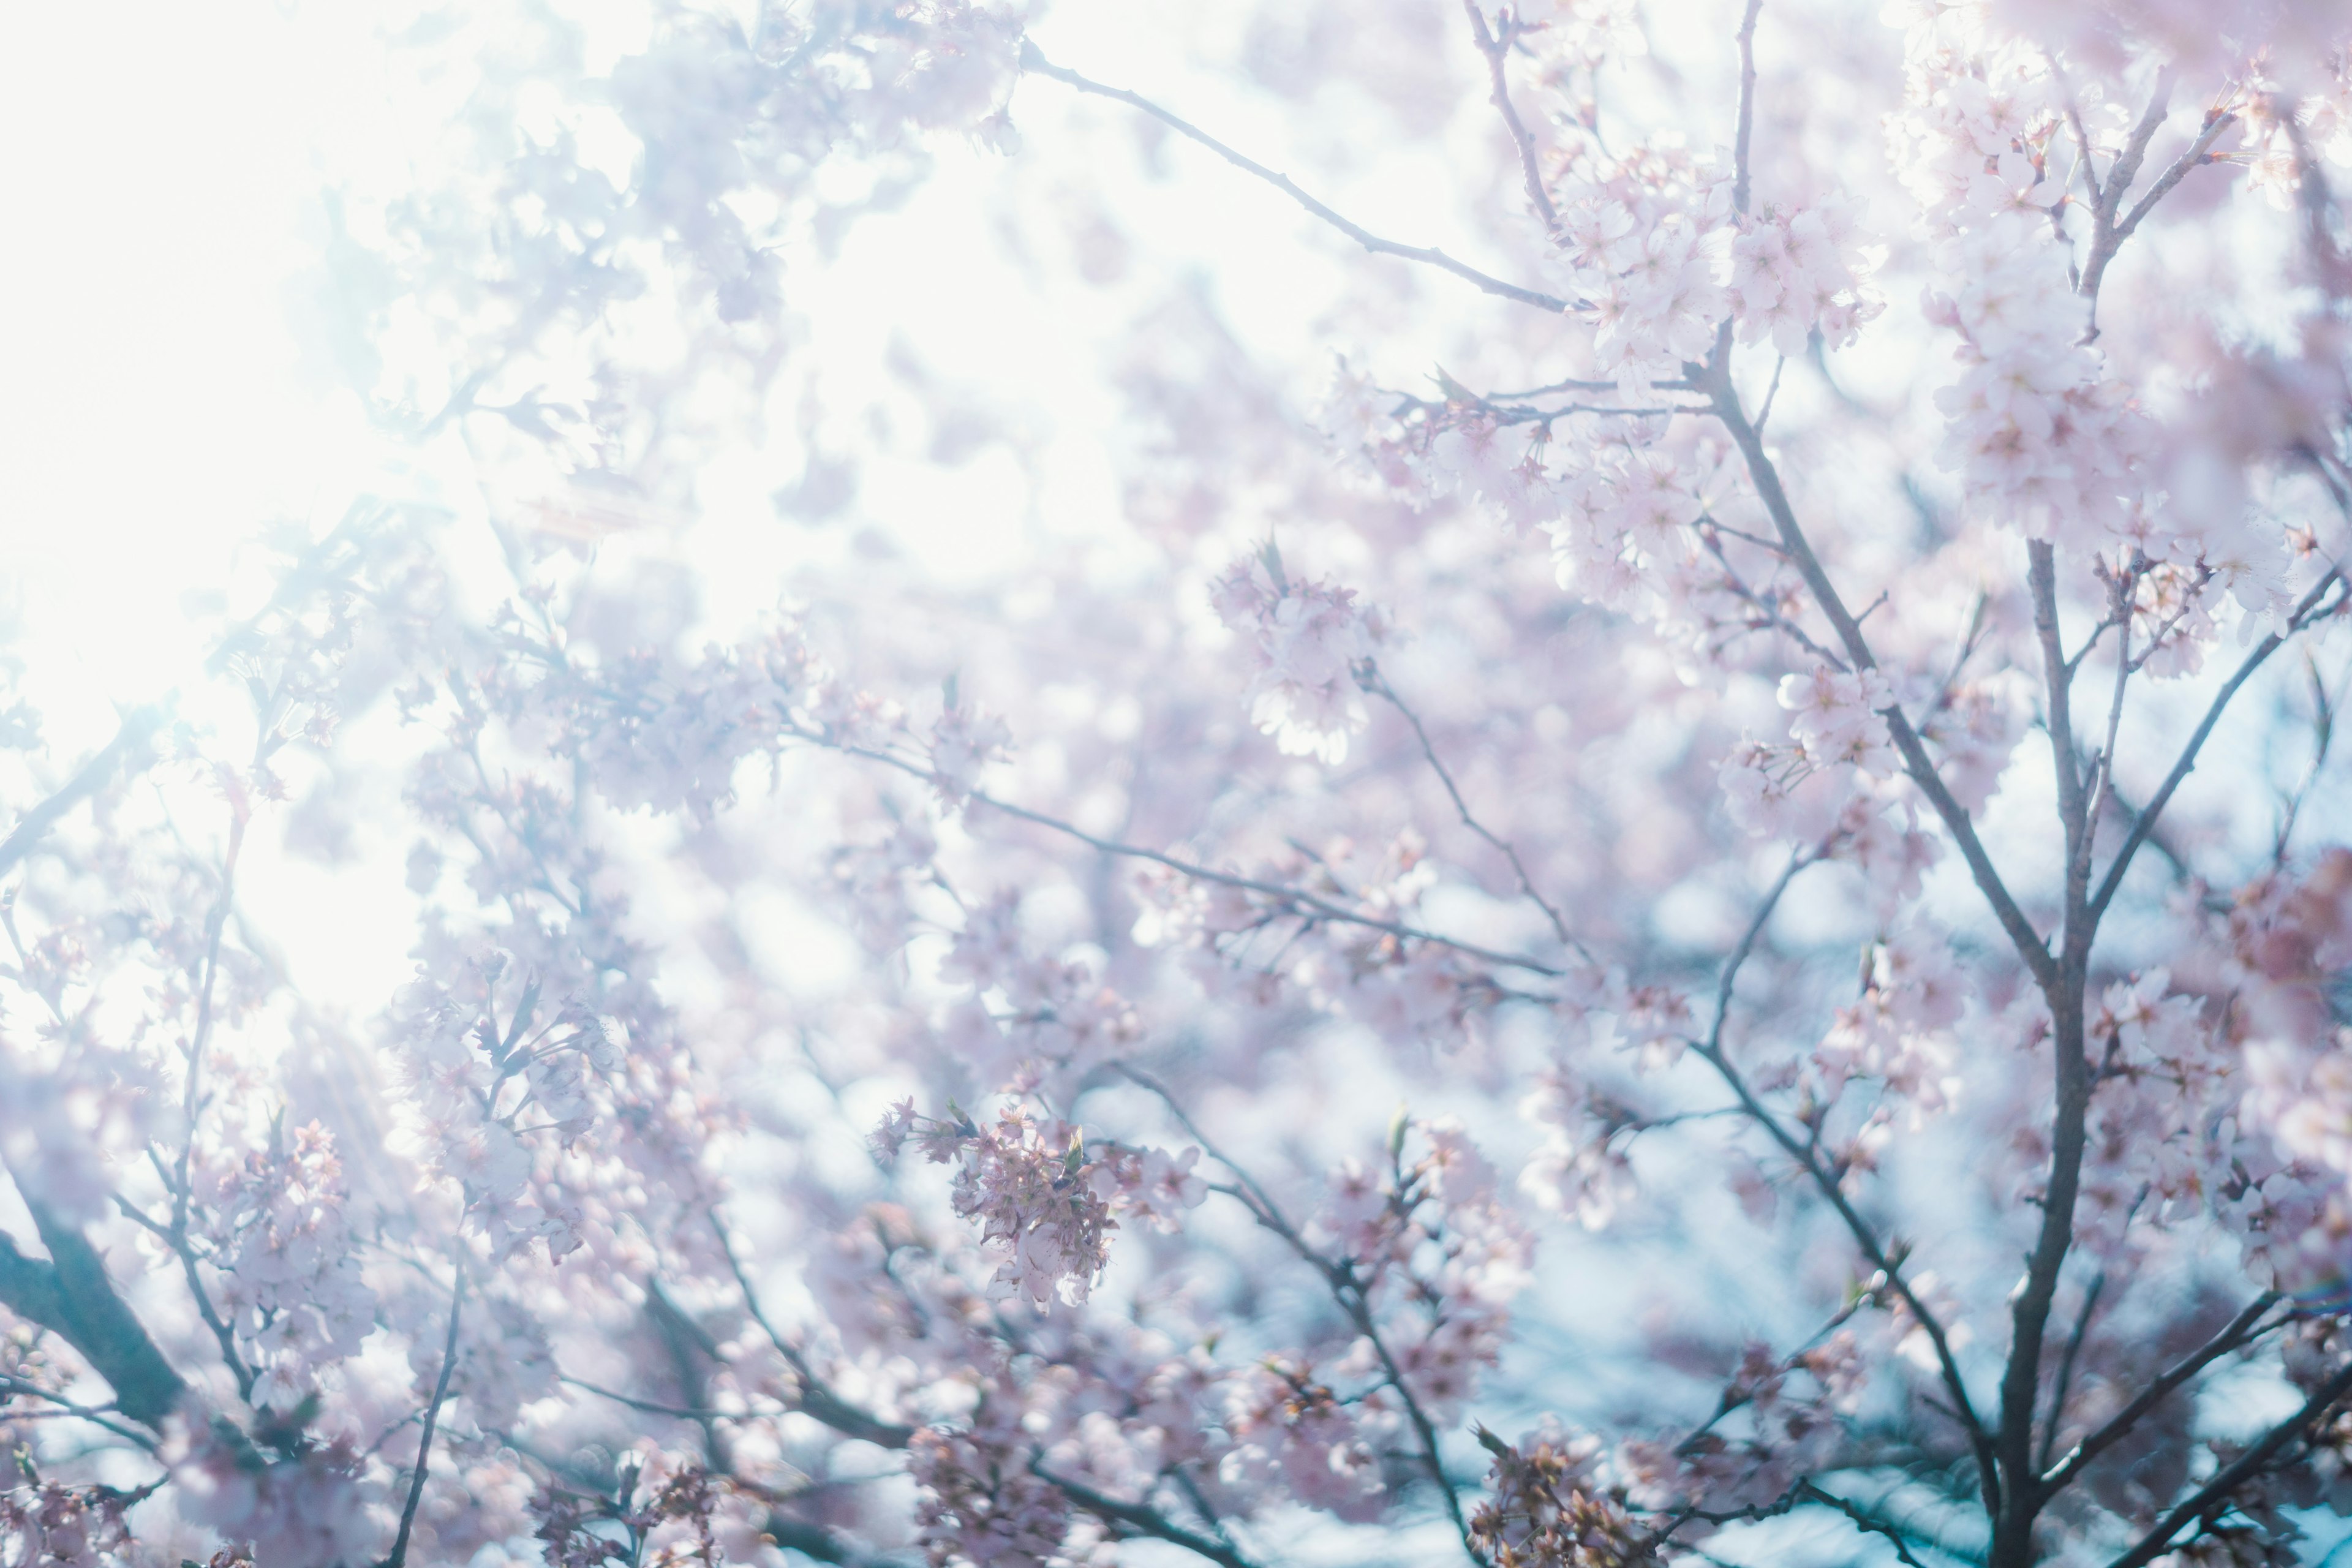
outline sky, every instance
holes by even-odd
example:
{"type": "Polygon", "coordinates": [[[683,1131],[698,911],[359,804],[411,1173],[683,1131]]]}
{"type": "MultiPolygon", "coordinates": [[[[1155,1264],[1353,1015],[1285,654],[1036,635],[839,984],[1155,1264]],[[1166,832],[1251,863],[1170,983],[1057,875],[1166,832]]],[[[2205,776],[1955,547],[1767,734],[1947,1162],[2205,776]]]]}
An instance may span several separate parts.
{"type": "Polygon", "coordinates": [[[303,198],[317,184],[317,124],[363,61],[350,29],[338,38],[322,12],[299,17],[258,0],[215,0],[199,7],[136,0],[130,5],[14,7],[0,68],[0,203],[10,215],[11,242],[0,255],[0,423],[7,431],[0,486],[7,591],[22,598],[39,688],[56,698],[54,732],[110,731],[113,704],[148,700],[176,681],[194,646],[181,598],[192,588],[223,582],[235,547],[264,517],[304,512],[353,459],[357,413],[304,384],[281,300],[287,279],[303,257],[303,198]]]}

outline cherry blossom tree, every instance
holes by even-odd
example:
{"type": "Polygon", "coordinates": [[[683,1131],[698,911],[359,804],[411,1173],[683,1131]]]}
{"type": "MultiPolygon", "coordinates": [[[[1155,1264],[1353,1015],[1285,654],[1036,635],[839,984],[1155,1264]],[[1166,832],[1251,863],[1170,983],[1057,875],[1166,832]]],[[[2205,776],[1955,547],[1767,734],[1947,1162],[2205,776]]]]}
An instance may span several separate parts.
{"type": "Polygon", "coordinates": [[[388,23],[384,69],[415,113],[396,176],[337,178],[302,321],[399,461],[339,518],[277,524],[205,668],[79,752],[24,656],[0,665],[0,1564],[404,1564],[1450,1563],[1500,1568],[1703,1562],[2290,1563],[2317,1557],[2352,1503],[2352,800],[2336,752],[2352,515],[2352,16],[2327,0],[1898,0],[1884,16],[1832,0],[1330,0],[1129,9],[1108,0],[649,0],[642,7],[463,6],[388,23]],[[895,341],[883,391],[840,393],[806,306],[880,247],[977,267],[917,219],[939,191],[971,195],[1112,432],[1100,503],[942,570],[961,520],[908,516],[883,480],[1003,455],[1039,495],[1067,461],[1030,395],[954,379],[895,341]],[[359,1000],[307,994],[269,922],[364,932],[389,908],[407,984],[359,1000]],[[1216,80],[1234,126],[1070,50],[1108,25],[1179,87],[1216,80]],[[1254,345],[1234,301],[1276,277],[1291,344],[1254,345]],[[256,892],[257,867],[320,864],[335,898],[256,892]]]}

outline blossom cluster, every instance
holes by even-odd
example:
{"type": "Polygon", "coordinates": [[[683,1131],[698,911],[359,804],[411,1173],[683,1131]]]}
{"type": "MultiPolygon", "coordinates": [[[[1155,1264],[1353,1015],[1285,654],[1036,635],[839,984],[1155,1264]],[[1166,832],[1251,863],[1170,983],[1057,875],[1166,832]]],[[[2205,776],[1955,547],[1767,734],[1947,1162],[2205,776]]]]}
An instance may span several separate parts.
{"type": "Polygon", "coordinates": [[[992,1125],[983,1126],[952,1107],[948,1119],[921,1119],[908,1101],[894,1108],[876,1134],[877,1149],[893,1159],[911,1138],[932,1163],[959,1164],[952,1198],[957,1214],[980,1224],[983,1239],[1002,1256],[994,1281],[1006,1293],[1042,1308],[1060,1296],[1081,1304],[1108,1262],[1108,1232],[1118,1227],[1114,1213],[1132,1214],[1160,1229],[1174,1230],[1205,1195],[1204,1183],[1192,1173],[1200,1154],[1196,1148],[1174,1157],[1159,1149],[1124,1150],[1088,1145],[1080,1131],[1055,1119],[1039,1120],[1017,1106],[1004,1107],[992,1125]]]}
{"type": "Polygon", "coordinates": [[[1350,740],[1369,721],[1359,675],[1389,634],[1388,617],[1378,606],[1361,603],[1354,591],[1324,581],[1291,581],[1270,545],[1259,557],[1234,564],[1212,587],[1212,604],[1227,626],[1247,639],[1255,658],[1248,698],[1252,721],[1288,754],[1312,755],[1331,765],[1346,759],[1350,740]]]}

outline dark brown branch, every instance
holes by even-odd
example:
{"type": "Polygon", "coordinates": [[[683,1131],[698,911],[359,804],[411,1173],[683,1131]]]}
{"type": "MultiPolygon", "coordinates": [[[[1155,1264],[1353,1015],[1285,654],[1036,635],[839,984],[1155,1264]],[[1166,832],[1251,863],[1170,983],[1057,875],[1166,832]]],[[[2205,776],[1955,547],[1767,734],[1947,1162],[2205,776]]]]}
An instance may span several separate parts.
{"type": "Polygon", "coordinates": [[[2084,1299],[2062,1356],[2036,1467],[2047,1472],[2073,1380],[2073,1375],[2088,1332],[2089,1324],[2106,1283],[2107,1275],[2104,1270],[2095,1275],[2084,1299]]]}
{"type": "Polygon", "coordinates": [[[1415,261],[1448,271],[1491,294],[1557,314],[1574,308],[1570,301],[1503,281],[1459,261],[1436,248],[1408,246],[1375,236],[1306,193],[1287,177],[1255,161],[1147,99],[1130,91],[1105,85],[1048,61],[1030,40],[1024,40],[1021,60],[1022,69],[1058,80],[1080,91],[1123,102],[1151,116],[1236,166],[1279,189],[1316,216],[1332,226],[1369,251],[1415,261]]]}
{"type": "Polygon", "coordinates": [[[2033,1431],[2042,1386],[2042,1359],[2051,1312],[2072,1241],[2084,1160],[2091,1083],[2084,1047],[2084,997],[2089,952],[2096,921],[2087,915],[2091,828],[2087,791],[2074,741],[2071,694],[2074,669],[2066,660],[2058,620],[2054,547],[2038,540],[2028,543],[2029,591],[2043,668],[2045,721],[2049,729],[2064,851],[2061,949],[2055,976],[2042,986],[2053,1022],[2052,1038],[2054,1107],[2048,1174],[2036,1240],[2022,1281],[2011,1295],[2011,1341],[2001,1383],[1997,1447],[2005,1479],[2004,1508],[1995,1518],[1991,1562],[2003,1565],[2031,1562],[2035,1521],[2044,1499],[2036,1479],[2033,1431]]]}
{"type": "MultiPolygon", "coordinates": [[[[2071,1482],[2091,1461],[2122,1437],[2162,1401],[2212,1362],[2250,1342],[2255,1335],[2255,1324],[2282,1297],[2273,1290],[2261,1295],[2208,1342],[2160,1375],[2102,1426],[2077,1443],[2042,1479],[2045,1493],[2054,1492],[2071,1482]]],[[[2053,1412],[2053,1432],[2057,1412],[2053,1412]]]]}
{"type": "Polygon", "coordinates": [[[1124,1502],[1044,1468],[1042,1462],[1032,1462],[1031,1470],[1087,1510],[1120,1523],[1142,1534],[1174,1544],[1227,1568],[1254,1568],[1249,1561],[1226,1543],[1181,1527],[1147,1505],[1124,1502]]]}
{"type": "Polygon", "coordinates": [[[2114,1560],[2108,1568],[2140,1568],[2166,1552],[2181,1529],[2194,1521],[2218,1514],[2237,1489],[2258,1474],[2280,1450],[2301,1435],[2352,1389],[2352,1363],[2347,1363],[2325,1384],[2295,1415],[2273,1428],[2202,1488],[2169,1513],[2133,1548],[2114,1560]]]}
{"type": "Polygon", "coordinates": [[[1799,1492],[1807,1499],[1835,1510],[1845,1516],[1858,1530],[1880,1536],[1889,1542],[1899,1561],[1910,1568],[1925,1568],[1912,1551],[1906,1536],[1895,1524],[1809,1481],[1800,1485],[1799,1492]]]}

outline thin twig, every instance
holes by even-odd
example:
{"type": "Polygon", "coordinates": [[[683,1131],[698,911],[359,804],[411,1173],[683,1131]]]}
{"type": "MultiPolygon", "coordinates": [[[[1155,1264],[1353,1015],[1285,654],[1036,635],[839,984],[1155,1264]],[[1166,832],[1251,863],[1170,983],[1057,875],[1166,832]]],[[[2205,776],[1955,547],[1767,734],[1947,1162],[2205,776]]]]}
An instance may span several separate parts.
{"type": "MultiPolygon", "coordinates": [[[[2328,593],[2344,582],[2341,566],[2331,568],[2303,597],[2284,630],[2270,634],[2252,650],[2213,700],[2159,790],[2143,808],[2091,899],[2088,912],[2095,925],[2116,893],[2134,856],[2147,841],[2175,792],[2194,768],[2200,752],[2235,694],[2270,656],[2315,617],[2328,593]]],[[[2339,598],[2329,613],[2347,601],[2339,598]]]]}
{"type": "MultiPolygon", "coordinates": [[[[117,1406],[91,1406],[71,1401],[34,1383],[0,1373],[0,1396],[37,1398],[55,1407],[54,1415],[86,1421],[131,1443],[151,1454],[157,1453],[159,1446],[155,1441],[110,1418],[108,1412],[117,1406]]],[[[7,1418],[19,1419],[37,1413],[16,1412],[7,1418]]]]}
{"type": "Polygon", "coordinates": [[[1423,757],[1443,785],[1464,825],[1504,856],[1514,871],[1520,892],[1544,912],[1562,946],[1593,963],[1592,955],[1571,932],[1560,910],[1536,888],[1517,849],[1507,841],[1486,827],[1471,812],[1449,770],[1440,759],[1423,723],[1413,710],[1403,701],[1376,666],[1368,663],[1365,683],[1405,718],[1415,735],[1423,757]]]}
{"type": "Polygon", "coordinates": [[[1433,247],[1411,247],[1375,236],[1307,194],[1287,177],[1246,156],[1154,102],[1129,90],[1110,87],[1049,62],[1031,41],[1024,39],[1021,58],[1022,69],[1056,79],[1082,92],[1108,98],[1138,109],[1285,193],[1302,206],[1371,252],[1412,260],[1448,271],[1491,294],[1557,314],[1576,308],[1572,302],[1496,279],[1433,247]]]}
{"type": "Polygon", "coordinates": [[[1464,6],[1472,25],[1475,42],[1487,64],[1491,85],[1491,100],[1504,121],[1517,152],[1527,192],[1548,233],[1559,230],[1558,214],[1542,180],[1535,142],[1517,110],[1509,95],[1506,72],[1506,61],[1516,29],[1516,20],[1507,11],[1501,36],[1491,33],[1479,0],[1464,0],[1464,6]]]}
{"type": "Polygon", "coordinates": [[[1207,1153],[1234,1173],[1240,1188],[1212,1188],[1239,1198],[1260,1226],[1275,1234],[1325,1279],[1335,1300],[1381,1362],[1388,1384],[1404,1407],[1422,1449],[1422,1454],[1468,1556],[1482,1568],[1489,1562],[1472,1536],[1454,1480],[1444,1470],[1437,1429],[1405,1381],[1403,1373],[1372,1319],[1366,1289],[1350,1267],[1332,1260],[1315,1250],[1244,1167],[1217,1148],[1200,1130],[1170,1090],[1149,1075],[1122,1064],[1114,1064],[1116,1071],[1157,1096],[1207,1153]]]}
{"type": "Polygon", "coordinates": [[[1910,1549],[1907,1539],[1895,1524],[1808,1480],[1799,1489],[1806,1498],[1843,1512],[1859,1530],[1883,1537],[1890,1542],[1899,1561],[1911,1568],[1925,1568],[1910,1549]]]}
{"type": "Polygon", "coordinates": [[[440,1410],[446,1396],[457,1357],[462,1307],[468,1279],[461,1258],[457,1263],[443,1362],[432,1397],[424,1414],[416,1462],[394,1542],[382,1568],[404,1568],[415,1517],[418,1510],[428,1473],[429,1455],[440,1410]]]}
{"type": "MultiPolygon", "coordinates": [[[[1565,978],[1570,971],[1529,958],[1509,954],[1404,923],[1370,916],[1302,889],[1218,870],[1153,849],[1100,837],[1061,819],[974,790],[968,797],[971,803],[1056,832],[1103,854],[1154,863],[1194,879],[1260,894],[1326,919],[1411,941],[1438,945],[1500,967],[1513,968],[1553,979],[1565,978]]],[[[791,731],[804,741],[849,755],[877,762],[919,780],[932,780],[931,770],[888,752],[846,743],[817,731],[797,729],[791,731]]]]}
{"type": "Polygon", "coordinates": [[[224,935],[234,896],[235,878],[250,812],[238,784],[232,783],[231,816],[228,840],[222,863],[220,889],[209,916],[199,989],[196,1026],[187,1052],[187,1068],[184,1092],[184,1139],[173,1181],[172,1233],[175,1240],[185,1236],[191,1194],[190,1167],[195,1138],[203,1065],[214,1018],[214,996],[224,935]]]}
{"type": "Polygon", "coordinates": [[[568,1374],[559,1374],[558,1381],[610,1401],[644,1413],[703,1423],[714,1420],[745,1420],[758,1418],[755,1412],[732,1412],[673,1405],[629,1395],[568,1374]]]}
{"type": "MultiPolygon", "coordinates": [[[[232,1328],[221,1316],[201,1280],[196,1255],[184,1232],[175,1235],[170,1226],[161,1224],[117,1194],[116,1204],[121,1213],[159,1238],[173,1254],[182,1266],[184,1277],[202,1320],[216,1341],[225,1362],[237,1383],[240,1397],[249,1402],[257,1377],[239,1354],[232,1328]]],[[[161,1173],[162,1167],[151,1146],[149,1152],[161,1173]]]]}
{"type": "Polygon", "coordinates": [[[2047,1473],[2071,1385],[2073,1374],[2096,1305],[2108,1278],[2103,1269],[2095,1275],[2087,1289],[2062,1356],[2036,1467],[2047,1473]]]}
{"type": "MultiPolygon", "coordinates": [[[[2095,310],[2104,273],[2125,236],[2116,226],[2116,213],[2140,167],[2148,146],[2166,118],[2176,73],[2169,66],[2160,70],[2147,105],[2105,181],[2094,183],[2097,193],[2092,209],[2092,237],[2088,252],[2074,284],[2078,294],[2091,303],[2093,315],[2084,335],[2085,342],[2096,337],[2095,310]]],[[[2084,142],[2085,167],[2089,163],[2087,140],[2084,142]]]]}
{"type": "Polygon", "coordinates": [[[1692,1042],[1698,1054],[1714,1068],[1749,1117],[1805,1172],[1848,1227],[1865,1257],[1894,1289],[1927,1334],[1937,1356],[1940,1373],[1958,1407],[1954,1414],[1974,1449],[1989,1510],[1997,1511],[2000,1484],[1989,1437],[1972,1403],[1942,1323],[1918,1299],[1900,1272],[1900,1262],[1889,1254],[1842,1190],[1836,1173],[1823,1166],[1813,1146],[1796,1138],[1756,1095],[1723,1049],[1722,1037],[1737,979],[1792,879],[1811,859],[1796,854],[1764,899],[1736,947],[1726,960],[1718,982],[1715,1017],[1706,1040],[1692,1042]]]}

